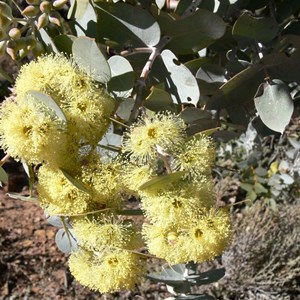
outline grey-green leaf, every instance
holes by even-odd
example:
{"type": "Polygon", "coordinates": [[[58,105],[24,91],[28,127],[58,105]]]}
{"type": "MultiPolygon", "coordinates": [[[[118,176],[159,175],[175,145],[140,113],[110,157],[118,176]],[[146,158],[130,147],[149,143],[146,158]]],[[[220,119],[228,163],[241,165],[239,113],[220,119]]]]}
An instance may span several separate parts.
{"type": "Polygon", "coordinates": [[[186,174],[186,171],[179,171],[173,173],[156,177],[150,180],[143,184],[139,187],[139,190],[143,190],[160,188],[170,183],[175,182],[181,179],[184,174],[186,174]]]}
{"type": "Polygon", "coordinates": [[[69,228],[66,232],[64,228],[60,228],[57,232],[55,237],[55,241],[59,250],[63,252],[63,253],[70,254],[68,253],[73,252],[77,251],[78,247],[77,241],[76,240],[69,228]]]}
{"type": "Polygon", "coordinates": [[[87,189],[80,181],[76,179],[72,176],[66,171],[64,169],[60,168],[61,171],[68,181],[72,184],[77,188],[80,190],[89,194],[90,192],[91,191],[87,189]]]}
{"type": "Polygon", "coordinates": [[[108,59],[108,63],[110,67],[111,74],[111,78],[108,84],[108,88],[109,92],[110,92],[118,97],[122,98],[126,98],[130,96],[134,85],[134,78],[135,80],[133,69],[131,65],[127,59],[121,56],[115,55],[108,59]]]}
{"type": "Polygon", "coordinates": [[[2,166],[0,166],[0,181],[3,182],[7,182],[8,180],[8,176],[4,169],[3,170],[2,166]]]}
{"type": "Polygon", "coordinates": [[[261,119],[266,126],[275,131],[283,133],[284,130],[290,121],[293,111],[294,107],[292,99],[287,85],[281,81],[277,80],[270,83],[264,83],[259,87],[258,92],[254,100],[256,109],[261,119]]]}
{"type": "Polygon", "coordinates": [[[16,200],[20,200],[29,202],[38,203],[38,199],[34,197],[26,196],[16,193],[7,193],[6,195],[11,198],[16,200]]]}
{"type": "Polygon", "coordinates": [[[161,54],[162,59],[168,71],[169,75],[166,79],[168,87],[170,91],[172,99],[175,104],[180,104],[184,103],[189,104],[196,106],[198,102],[200,97],[200,93],[197,81],[189,69],[179,62],[176,56],[169,50],[164,50],[161,54]]]}
{"type": "Polygon", "coordinates": [[[76,62],[80,67],[84,69],[86,73],[92,77],[93,79],[102,83],[106,83],[110,80],[111,76],[110,68],[108,63],[107,63],[106,59],[99,49],[95,41],[92,39],[85,37],[79,37],[73,42],[72,49],[73,54],[76,62]]]}
{"type": "Polygon", "coordinates": [[[63,112],[53,99],[48,95],[37,91],[32,90],[27,92],[27,94],[31,96],[38,101],[42,102],[43,104],[54,111],[58,118],[59,118],[65,122],[67,121],[66,117],[63,112]]]}

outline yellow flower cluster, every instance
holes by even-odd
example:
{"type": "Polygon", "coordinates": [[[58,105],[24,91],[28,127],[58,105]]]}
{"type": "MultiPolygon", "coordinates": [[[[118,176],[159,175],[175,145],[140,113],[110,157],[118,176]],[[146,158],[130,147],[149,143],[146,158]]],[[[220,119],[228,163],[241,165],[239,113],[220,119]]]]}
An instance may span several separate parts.
{"type": "Polygon", "coordinates": [[[40,165],[38,172],[38,186],[39,202],[49,215],[69,215],[74,236],[78,243],[78,252],[72,253],[69,260],[70,270],[78,281],[92,289],[107,292],[131,288],[137,283],[145,272],[145,260],[134,251],[144,245],[140,229],[136,228],[132,221],[118,218],[116,213],[121,207],[122,194],[124,190],[122,171],[122,164],[116,161],[104,161],[96,150],[97,144],[107,130],[109,123],[109,119],[115,108],[114,100],[84,72],[71,61],[62,56],[47,55],[22,67],[14,89],[17,95],[6,100],[0,109],[0,144],[11,156],[28,164],[40,165]]]}
{"type": "Polygon", "coordinates": [[[131,126],[129,132],[125,135],[123,144],[125,160],[124,183],[128,189],[140,196],[143,209],[148,220],[143,227],[143,234],[149,249],[150,253],[166,260],[172,264],[183,263],[191,261],[202,262],[213,258],[221,253],[229,243],[231,234],[231,224],[229,214],[226,210],[216,209],[212,178],[210,173],[215,157],[215,153],[212,141],[209,137],[199,134],[191,138],[186,137],[184,124],[180,118],[170,113],[163,114],[161,113],[151,118],[143,117],[138,122],[131,126]]]}

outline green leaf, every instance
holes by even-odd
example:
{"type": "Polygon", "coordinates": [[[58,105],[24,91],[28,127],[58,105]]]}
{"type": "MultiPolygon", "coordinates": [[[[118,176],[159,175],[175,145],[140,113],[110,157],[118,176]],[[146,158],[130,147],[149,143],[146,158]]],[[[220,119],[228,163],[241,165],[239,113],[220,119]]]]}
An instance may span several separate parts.
{"type": "Polygon", "coordinates": [[[170,183],[175,182],[180,180],[185,173],[186,175],[186,171],[179,171],[173,173],[156,177],[150,180],[143,184],[139,187],[139,190],[150,190],[160,188],[170,183]]]}
{"type": "Polygon", "coordinates": [[[240,186],[241,188],[248,192],[252,191],[254,187],[253,186],[252,184],[246,183],[241,183],[240,186]]]}
{"type": "Polygon", "coordinates": [[[213,269],[205,272],[201,272],[201,273],[195,275],[187,276],[185,277],[189,280],[193,280],[194,281],[196,285],[200,286],[201,285],[209,284],[215,282],[219,280],[225,276],[225,268],[220,268],[218,269],[213,269]]]}
{"type": "Polygon", "coordinates": [[[108,90],[112,93],[118,97],[122,98],[126,98],[130,96],[133,89],[135,79],[133,69],[131,65],[127,59],[121,56],[115,55],[108,59],[108,63],[110,68],[111,74],[111,78],[108,84],[108,90]]]}
{"type": "Polygon", "coordinates": [[[76,37],[72,35],[57,35],[53,40],[56,46],[59,51],[68,55],[69,57],[72,53],[72,45],[76,37]]]}
{"type": "Polygon", "coordinates": [[[128,121],[135,102],[134,99],[130,98],[128,98],[123,100],[122,100],[120,104],[117,109],[116,114],[117,116],[126,121],[128,121]]]}
{"type": "Polygon", "coordinates": [[[50,53],[54,53],[58,54],[59,52],[53,40],[45,29],[46,28],[42,28],[38,30],[37,29],[36,33],[35,33],[39,41],[43,43],[47,52],[50,53]]]}
{"type": "Polygon", "coordinates": [[[93,78],[93,79],[102,83],[106,83],[110,80],[111,76],[110,68],[103,54],[102,54],[94,40],[86,37],[80,37],[74,40],[72,47],[72,50],[76,63],[85,70],[85,72],[93,78]]]}
{"type": "Polygon", "coordinates": [[[210,112],[193,107],[187,107],[180,113],[180,117],[188,124],[192,123],[195,121],[202,119],[208,119],[212,117],[210,112]]]}
{"type": "Polygon", "coordinates": [[[161,88],[157,86],[152,86],[150,90],[151,91],[149,95],[148,95],[144,104],[147,109],[157,112],[162,111],[174,111],[175,107],[171,96],[168,92],[161,88]]]}
{"type": "Polygon", "coordinates": [[[115,212],[119,215],[130,216],[140,215],[143,215],[143,211],[140,209],[129,209],[127,210],[118,210],[115,212]]]}
{"type": "Polygon", "coordinates": [[[63,112],[53,99],[48,95],[37,91],[32,90],[27,92],[27,94],[31,96],[36,100],[41,102],[46,106],[54,111],[58,118],[59,118],[65,122],[67,121],[66,117],[63,112]]]}
{"type": "Polygon", "coordinates": [[[287,85],[281,81],[275,80],[270,83],[264,83],[260,85],[258,92],[254,100],[257,111],[261,119],[265,125],[271,129],[282,133],[290,121],[293,111],[294,107],[292,99],[287,85]]]}
{"type": "MultiPolygon", "coordinates": [[[[150,46],[155,46],[159,42],[161,34],[159,26],[152,15],[148,11],[141,8],[137,6],[133,6],[125,3],[118,3],[112,4],[102,2],[104,3],[98,3],[94,6],[99,9],[96,10],[98,17],[98,27],[100,31],[100,35],[108,39],[114,40],[119,43],[118,35],[122,34],[124,26],[128,30],[139,40],[145,45],[150,46]]],[[[124,32],[126,33],[126,29],[124,32]]]]}
{"type": "Polygon", "coordinates": [[[184,54],[195,53],[202,49],[207,47],[215,41],[223,36],[226,28],[225,24],[221,18],[215,14],[207,10],[202,9],[198,9],[195,13],[185,18],[177,20],[170,15],[162,12],[158,18],[159,23],[162,31],[162,35],[169,36],[171,39],[167,46],[171,51],[177,54],[184,54]]]}
{"type": "Polygon", "coordinates": [[[254,187],[254,191],[258,194],[264,194],[268,193],[268,191],[261,183],[257,182],[255,182],[254,187]]]}
{"type": "Polygon", "coordinates": [[[256,93],[257,89],[261,83],[264,79],[265,75],[262,65],[255,65],[251,67],[244,70],[233,77],[229,81],[222,85],[219,91],[207,102],[206,109],[210,110],[213,109],[218,109],[232,107],[241,107],[241,105],[245,103],[252,102],[253,98],[256,93]]]}
{"type": "Polygon", "coordinates": [[[234,37],[238,40],[247,40],[259,42],[263,43],[267,43],[273,40],[277,35],[279,27],[276,21],[272,18],[259,18],[253,17],[246,13],[244,13],[238,18],[233,27],[232,33],[234,37]]]}
{"type": "Polygon", "coordinates": [[[0,168],[0,181],[3,182],[7,182],[8,180],[8,176],[6,172],[5,171],[1,165],[0,168]]]}
{"type": "Polygon", "coordinates": [[[161,57],[165,66],[168,71],[169,75],[166,79],[168,87],[170,90],[171,96],[175,104],[180,104],[184,103],[191,104],[196,106],[198,102],[200,97],[200,93],[196,78],[193,75],[189,70],[189,69],[179,62],[176,56],[169,50],[165,50],[161,53],[161,57]]]}
{"type": "Polygon", "coordinates": [[[12,77],[4,70],[1,68],[0,69],[0,76],[3,77],[3,78],[11,83],[14,83],[14,81],[12,77]]]}
{"type": "Polygon", "coordinates": [[[77,188],[82,191],[89,194],[92,192],[86,188],[80,181],[71,176],[68,172],[61,168],[60,169],[61,171],[68,181],[72,184],[77,188]]]}
{"type": "Polygon", "coordinates": [[[78,19],[82,18],[86,12],[88,8],[89,0],[76,0],[76,7],[75,18],[78,19]]]}
{"type": "Polygon", "coordinates": [[[7,193],[6,195],[11,198],[14,199],[19,200],[26,201],[34,203],[38,203],[38,199],[34,197],[26,196],[16,193],[7,193]]]}

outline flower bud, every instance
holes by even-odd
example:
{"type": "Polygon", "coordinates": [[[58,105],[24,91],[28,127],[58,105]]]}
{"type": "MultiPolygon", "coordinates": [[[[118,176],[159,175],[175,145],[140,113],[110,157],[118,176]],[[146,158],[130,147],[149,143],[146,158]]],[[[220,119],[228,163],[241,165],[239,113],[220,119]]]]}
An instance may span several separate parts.
{"type": "Polygon", "coordinates": [[[27,49],[23,49],[25,48],[19,50],[19,57],[22,58],[23,58],[28,54],[29,50],[27,49]]]}
{"type": "Polygon", "coordinates": [[[28,6],[23,10],[21,14],[26,16],[29,17],[33,17],[37,16],[37,15],[39,12],[39,8],[31,5],[28,6]]]}
{"type": "Polygon", "coordinates": [[[21,31],[17,28],[14,28],[10,29],[10,30],[8,34],[13,40],[17,40],[20,39],[21,35],[21,31]]]}
{"type": "Polygon", "coordinates": [[[45,1],[41,2],[41,3],[39,7],[42,13],[49,13],[52,9],[52,4],[48,1],[45,1]]]}
{"type": "Polygon", "coordinates": [[[51,23],[60,27],[61,26],[61,22],[60,21],[57,17],[53,15],[49,15],[49,20],[51,23]]]}
{"type": "Polygon", "coordinates": [[[6,53],[13,59],[11,60],[16,60],[17,55],[16,42],[12,40],[8,41],[6,49],[6,53]]]}
{"type": "Polygon", "coordinates": [[[39,16],[37,24],[37,28],[40,29],[46,26],[47,26],[48,22],[49,22],[48,15],[45,13],[43,13],[43,14],[39,16]]]}
{"type": "Polygon", "coordinates": [[[0,55],[3,55],[5,52],[7,44],[7,41],[0,41],[0,55]]]}
{"type": "Polygon", "coordinates": [[[53,3],[53,7],[56,9],[62,9],[65,4],[68,3],[68,0],[55,0],[53,3]]]}

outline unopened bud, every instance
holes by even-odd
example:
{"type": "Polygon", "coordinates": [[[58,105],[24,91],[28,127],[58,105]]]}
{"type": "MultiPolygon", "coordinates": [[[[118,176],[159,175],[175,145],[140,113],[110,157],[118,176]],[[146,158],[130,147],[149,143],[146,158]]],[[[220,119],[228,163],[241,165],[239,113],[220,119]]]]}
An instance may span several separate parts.
{"type": "Polygon", "coordinates": [[[37,28],[40,29],[46,26],[47,26],[48,22],[49,22],[48,17],[49,16],[45,13],[43,13],[43,14],[39,16],[37,24],[37,28]]]}
{"type": "Polygon", "coordinates": [[[19,52],[19,56],[20,58],[24,58],[28,53],[29,51],[28,50],[23,48],[24,49],[20,49],[19,52]]]}
{"type": "Polygon", "coordinates": [[[12,11],[9,5],[4,2],[0,1],[0,15],[8,18],[11,19],[13,18],[12,13],[12,11]]]}
{"type": "Polygon", "coordinates": [[[49,15],[49,20],[51,23],[56,25],[60,27],[61,25],[61,24],[60,20],[56,17],[52,15],[53,16],[49,15]]]}
{"type": "Polygon", "coordinates": [[[3,55],[5,52],[7,44],[7,41],[0,41],[0,55],[3,55]]]}
{"type": "Polygon", "coordinates": [[[37,41],[36,45],[32,50],[33,55],[36,57],[37,57],[45,53],[45,50],[43,46],[40,42],[37,41]]]}
{"type": "Polygon", "coordinates": [[[52,9],[52,4],[48,1],[44,1],[42,2],[41,2],[40,6],[39,6],[42,13],[49,13],[52,9]]]}
{"type": "Polygon", "coordinates": [[[17,50],[8,46],[6,48],[6,53],[14,60],[16,60],[17,54],[17,50]]]}
{"type": "Polygon", "coordinates": [[[68,0],[55,0],[53,3],[53,7],[56,9],[62,9],[67,2],[68,4],[68,0]]]}
{"type": "Polygon", "coordinates": [[[26,16],[29,17],[33,17],[37,16],[37,15],[39,12],[39,8],[31,5],[28,6],[23,10],[21,14],[26,16]]]}
{"type": "Polygon", "coordinates": [[[8,33],[11,38],[15,40],[19,39],[21,36],[21,31],[17,28],[14,28],[10,29],[9,33],[8,33]]]}

